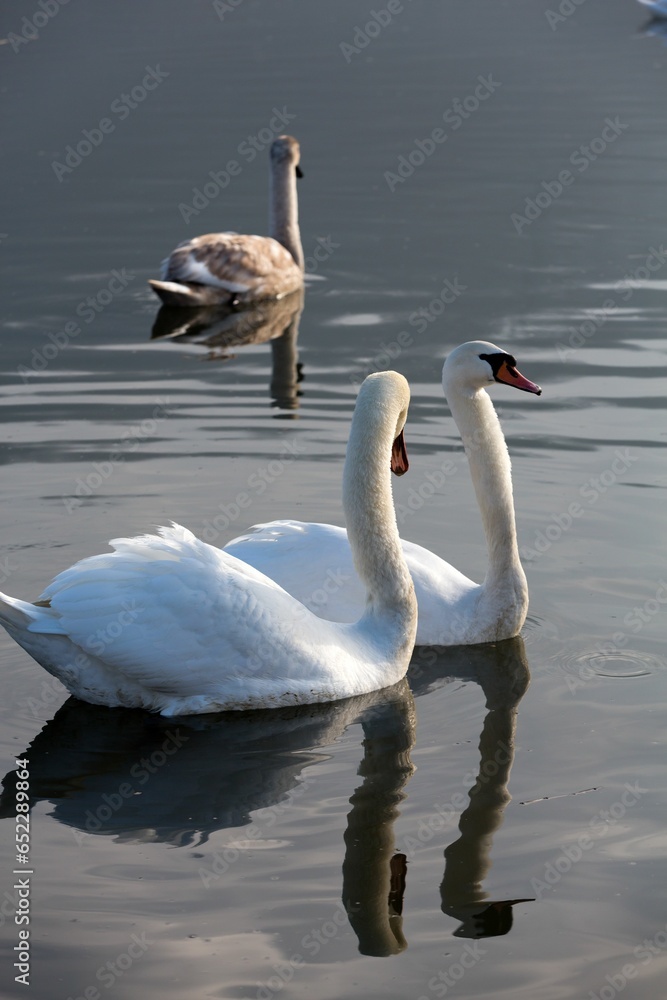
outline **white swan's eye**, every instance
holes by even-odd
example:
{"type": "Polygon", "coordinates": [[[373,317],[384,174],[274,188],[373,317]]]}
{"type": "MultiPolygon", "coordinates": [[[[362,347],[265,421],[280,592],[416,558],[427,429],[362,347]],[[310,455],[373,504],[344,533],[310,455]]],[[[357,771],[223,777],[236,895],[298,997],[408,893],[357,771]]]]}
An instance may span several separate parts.
{"type": "Polygon", "coordinates": [[[490,366],[493,373],[494,379],[498,380],[498,375],[504,364],[511,369],[516,370],[516,361],[514,357],[505,353],[495,353],[493,354],[479,354],[480,359],[486,361],[490,366]]]}
{"type": "Polygon", "coordinates": [[[502,353],[479,355],[480,359],[487,361],[492,368],[494,380],[507,385],[539,395],[541,394],[541,387],[527,379],[517,370],[515,358],[511,355],[502,353]]]}

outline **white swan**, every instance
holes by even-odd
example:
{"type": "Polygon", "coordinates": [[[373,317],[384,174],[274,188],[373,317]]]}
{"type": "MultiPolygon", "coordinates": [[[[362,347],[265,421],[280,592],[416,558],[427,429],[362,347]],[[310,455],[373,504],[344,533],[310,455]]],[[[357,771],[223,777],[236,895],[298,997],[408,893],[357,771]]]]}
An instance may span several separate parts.
{"type": "Polygon", "coordinates": [[[165,304],[175,306],[197,306],[224,303],[240,304],[267,298],[278,298],[300,287],[303,283],[304,259],[298,222],[296,179],[301,176],[299,144],[292,136],[282,135],[271,144],[270,237],[223,232],[204,235],[182,242],[162,264],[160,281],[150,279],[149,284],[165,304]]]}
{"type": "MultiPolygon", "coordinates": [[[[447,358],[442,373],[443,388],[466,450],[487,543],[489,564],[484,584],[475,584],[447,562],[419,545],[403,541],[403,551],[413,578],[419,607],[417,645],[460,645],[499,640],[517,635],[525,620],[528,602],[526,578],[520,562],[516,534],[509,455],[500,424],[485,388],[498,381],[538,395],[541,389],[518,373],[514,358],[489,342],[475,341],[458,346],[447,358]]],[[[363,605],[363,590],[356,576],[345,530],[337,526],[277,520],[257,527],[227,544],[225,550],[260,570],[323,617],[336,621],[353,621],[363,605]]]]}
{"type": "Polygon", "coordinates": [[[396,684],[406,672],[414,644],[417,610],[413,585],[401,550],[391,492],[390,465],[399,475],[408,468],[402,437],[410,397],[407,381],[394,371],[370,375],[361,386],[353,417],[343,475],[343,502],[357,570],[367,589],[367,607],[359,621],[349,626],[323,621],[261,573],[232,556],[201,541],[180,525],[159,528],[159,534],[112,540],[114,551],[84,559],[56,577],[35,605],[0,594],[0,622],[12,637],[77,697],[97,705],[139,707],[169,715],[194,714],[220,710],[260,708],[338,700],[396,684]]]}

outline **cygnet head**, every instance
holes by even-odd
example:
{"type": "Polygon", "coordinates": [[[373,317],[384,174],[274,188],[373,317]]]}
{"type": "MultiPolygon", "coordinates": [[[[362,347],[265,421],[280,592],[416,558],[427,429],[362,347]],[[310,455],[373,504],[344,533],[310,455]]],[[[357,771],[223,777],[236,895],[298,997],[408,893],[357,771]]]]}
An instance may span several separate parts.
{"type": "Polygon", "coordinates": [[[291,166],[295,169],[296,175],[299,178],[303,176],[300,166],[300,147],[298,142],[294,137],[287,135],[281,135],[276,138],[271,145],[270,154],[272,165],[291,166]]]}
{"type": "Polygon", "coordinates": [[[453,387],[469,396],[474,396],[479,390],[487,388],[495,382],[499,382],[521,390],[540,395],[542,390],[539,386],[526,378],[517,370],[515,358],[492,343],[481,341],[473,341],[462,344],[449,354],[443,366],[442,379],[443,388],[446,396],[453,387]]]}

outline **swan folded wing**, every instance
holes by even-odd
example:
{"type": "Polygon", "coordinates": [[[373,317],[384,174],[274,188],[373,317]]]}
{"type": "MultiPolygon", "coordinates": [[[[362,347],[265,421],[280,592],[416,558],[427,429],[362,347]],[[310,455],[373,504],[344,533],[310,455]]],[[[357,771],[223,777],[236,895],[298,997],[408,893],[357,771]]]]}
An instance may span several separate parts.
{"type": "Polygon", "coordinates": [[[406,540],[402,540],[403,551],[419,595],[433,594],[441,611],[450,606],[455,607],[458,602],[478,593],[481,587],[468,578],[456,568],[431,551],[420,545],[406,540]]]}
{"type": "Polygon", "coordinates": [[[328,620],[340,622],[354,622],[359,619],[365,606],[366,592],[356,572],[345,528],[327,524],[283,520],[253,526],[248,533],[238,537],[226,545],[224,550],[253,566],[272,579],[317,615],[328,620]]]}
{"type": "Polygon", "coordinates": [[[258,571],[200,541],[184,529],[161,529],[161,537],[151,535],[112,541],[115,552],[83,560],[57,577],[45,592],[60,626],[60,631],[88,653],[149,690],[179,696],[204,695],[225,687],[247,684],[248,679],[259,682],[275,670],[288,677],[294,654],[299,663],[299,645],[314,642],[317,622],[281,588],[258,571]]]}
{"type": "MultiPolygon", "coordinates": [[[[365,591],[356,573],[346,530],[334,525],[283,520],[253,526],[248,532],[227,544],[224,550],[260,570],[322,618],[340,622],[355,622],[361,615],[365,605],[365,591]]],[[[420,628],[428,630],[428,638],[433,640],[443,634],[452,615],[460,616],[465,602],[477,600],[480,587],[436,554],[413,542],[402,540],[401,544],[418,596],[420,628]]]]}
{"type": "Polygon", "coordinates": [[[265,289],[267,294],[274,294],[275,275],[281,275],[282,292],[298,286],[302,279],[301,273],[289,251],[273,238],[231,233],[216,233],[197,237],[180,245],[170,256],[166,272],[162,274],[162,279],[211,285],[240,294],[253,290],[258,293],[265,289]]]}
{"type": "MultiPolygon", "coordinates": [[[[227,543],[224,550],[233,554],[244,550],[265,553],[266,558],[271,559],[272,553],[280,553],[282,559],[289,561],[300,559],[304,553],[318,551],[317,564],[323,564],[349,546],[346,530],[338,526],[315,522],[304,522],[288,519],[253,525],[248,531],[227,543]]],[[[252,561],[253,566],[258,567],[259,563],[252,561]]],[[[299,569],[305,568],[300,564],[299,569]]]]}

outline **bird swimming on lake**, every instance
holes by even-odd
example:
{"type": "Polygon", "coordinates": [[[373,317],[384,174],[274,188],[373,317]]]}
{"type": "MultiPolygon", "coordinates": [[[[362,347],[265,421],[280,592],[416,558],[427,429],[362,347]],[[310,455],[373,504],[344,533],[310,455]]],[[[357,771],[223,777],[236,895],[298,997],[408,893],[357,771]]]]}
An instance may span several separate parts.
{"type": "Polygon", "coordinates": [[[23,648],[76,697],[93,704],[141,708],[171,716],[335,701],[394,685],[405,675],[414,645],[417,611],[413,584],[400,545],[391,487],[391,470],[402,475],[408,466],[403,437],[410,396],[407,380],[393,371],[371,374],[361,386],[356,403],[343,470],[343,503],[356,569],[366,588],[367,601],[356,623],[349,625],[322,620],[268,577],[233,556],[202,541],[181,525],[158,528],[158,534],[112,540],[113,551],[84,559],[58,575],[33,604],[0,593],[0,623],[23,648]]]}
{"type": "MultiPolygon", "coordinates": [[[[488,569],[483,583],[477,584],[432,551],[408,541],[402,541],[403,551],[415,585],[419,610],[416,644],[449,646],[487,642],[518,636],[528,610],[528,588],[518,551],[510,460],[501,425],[486,389],[498,382],[539,396],[541,388],[518,373],[515,358],[490,342],[476,341],[463,344],[449,354],[442,369],[442,387],[463,441],[479,508],[488,552],[488,569]]],[[[226,545],[224,549],[266,574],[304,603],[317,594],[317,613],[334,621],[353,621],[358,617],[364,601],[364,590],[356,575],[346,529],[335,525],[282,520],[258,525],[226,545]]],[[[448,525],[455,533],[456,523],[448,525]]]]}
{"type": "Polygon", "coordinates": [[[303,176],[300,166],[300,148],[296,139],[286,134],[275,139],[270,148],[270,236],[244,235],[232,232],[206,234],[182,242],[162,264],[160,280],[150,280],[149,284],[166,305],[183,307],[219,304],[233,304],[237,306],[266,298],[279,298],[303,286],[304,258],[299,228],[296,179],[303,176]]]}

